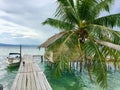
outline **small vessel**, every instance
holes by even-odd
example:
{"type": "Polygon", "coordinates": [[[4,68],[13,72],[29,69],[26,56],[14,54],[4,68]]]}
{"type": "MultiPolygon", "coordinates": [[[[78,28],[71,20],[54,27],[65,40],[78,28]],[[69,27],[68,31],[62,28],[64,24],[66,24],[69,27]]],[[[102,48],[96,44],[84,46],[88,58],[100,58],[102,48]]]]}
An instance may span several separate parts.
{"type": "Polygon", "coordinates": [[[9,56],[7,58],[9,59],[7,61],[8,67],[19,66],[20,62],[21,59],[19,58],[21,57],[20,54],[21,53],[9,53],[9,56]]]}

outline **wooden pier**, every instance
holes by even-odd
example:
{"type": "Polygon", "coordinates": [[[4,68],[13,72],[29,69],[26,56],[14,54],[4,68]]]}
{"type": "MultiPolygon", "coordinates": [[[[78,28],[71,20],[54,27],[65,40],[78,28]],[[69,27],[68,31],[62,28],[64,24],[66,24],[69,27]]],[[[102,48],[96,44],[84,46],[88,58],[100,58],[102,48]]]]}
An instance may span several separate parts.
{"type": "Polygon", "coordinates": [[[18,72],[11,88],[11,90],[52,90],[52,89],[46,78],[46,77],[43,72],[44,71],[41,71],[38,65],[33,61],[33,57],[29,55],[25,55],[27,56],[24,56],[19,68],[18,72]],[[23,62],[25,62],[25,65],[23,65],[23,62]]]}

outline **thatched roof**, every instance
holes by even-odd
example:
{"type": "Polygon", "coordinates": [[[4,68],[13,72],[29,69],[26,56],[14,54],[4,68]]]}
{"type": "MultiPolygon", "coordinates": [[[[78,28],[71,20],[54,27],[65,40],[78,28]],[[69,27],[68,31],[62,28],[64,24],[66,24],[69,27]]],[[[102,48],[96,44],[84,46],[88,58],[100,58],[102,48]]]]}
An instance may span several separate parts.
{"type": "Polygon", "coordinates": [[[56,34],[51,37],[46,41],[39,46],[39,48],[43,48],[41,47],[46,48],[51,44],[61,37],[65,34],[65,32],[61,32],[57,34],[56,34]]]}

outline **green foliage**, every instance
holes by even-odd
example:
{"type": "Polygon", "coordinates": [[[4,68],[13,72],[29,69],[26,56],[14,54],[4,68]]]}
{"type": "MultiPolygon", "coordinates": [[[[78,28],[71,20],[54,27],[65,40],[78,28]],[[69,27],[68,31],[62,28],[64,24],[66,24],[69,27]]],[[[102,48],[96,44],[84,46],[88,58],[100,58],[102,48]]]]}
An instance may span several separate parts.
{"type": "Polygon", "coordinates": [[[113,28],[115,26],[119,26],[120,28],[120,18],[119,20],[120,16],[120,13],[116,14],[115,14],[102,17],[98,18],[94,21],[94,23],[100,25],[113,28]]]}
{"type": "Polygon", "coordinates": [[[70,30],[73,29],[74,26],[66,22],[54,19],[48,18],[44,23],[43,21],[43,25],[46,24],[48,24],[54,27],[66,30],[70,30]]]}
{"type": "Polygon", "coordinates": [[[99,45],[95,44],[93,38],[90,38],[90,41],[86,42],[84,47],[85,49],[84,50],[86,51],[86,55],[91,56],[92,57],[92,61],[91,62],[93,66],[92,70],[93,70],[94,75],[96,76],[96,80],[99,84],[100,86],[104,88],[107,87],[107,73],[106,66],[106,62],[105,58],[100,50],[101,50],[99,45]]]}
{"type": "Polygon", "coordinates": [[[58,39],[47,47],[47,51],[51,51],[55,54],[54,55],[53,59],[56,64],[56,71],[55,69],[56,74],[60,75],[63,70],[71,71],[70,70],[69,62],[73,60],[77,60],[85,62],[87,62],[88,69],[88,73],[91,79],[91,74],[95,75],[97,83],[103,88],[107,89],[108,84],[107,83],[107,70],[106,66],[107,62],[108,59],[112,59],[113,63],[116,63],[120,58],[120,52],[115,49],[108,46],[103,46],[105,45],[96,42],[96,40],[100,40],[120,45],[120,32],[112,29],[115,26],[120,27],[120,13],[116,14],[109,15],[101,17],[99,16],[102,11],[110,12],[110,7],[114,0],[57,0],[58,4],[58,7],[56,11],[55,18],[55,19],[48,18],[47,20],[42,23],[44,24],[48,24],[52,26],[61,29],[66,33],[58,39]]]}

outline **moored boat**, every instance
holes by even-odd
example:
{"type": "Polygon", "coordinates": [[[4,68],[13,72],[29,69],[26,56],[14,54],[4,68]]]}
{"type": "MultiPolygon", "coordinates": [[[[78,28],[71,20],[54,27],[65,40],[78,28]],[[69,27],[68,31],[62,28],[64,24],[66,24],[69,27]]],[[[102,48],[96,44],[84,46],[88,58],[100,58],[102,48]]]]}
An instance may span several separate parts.
{"type": "Polygon", "coordinates": [[[8,67],[19,66],[20,62],[20,53],[9,53],[9,56],[7,58],[9,59],[7,61],[8,67]]]}

